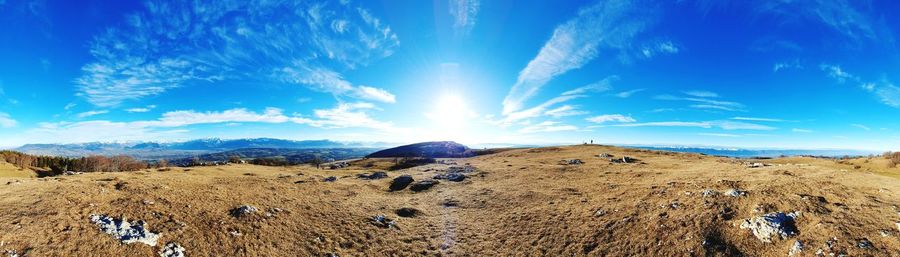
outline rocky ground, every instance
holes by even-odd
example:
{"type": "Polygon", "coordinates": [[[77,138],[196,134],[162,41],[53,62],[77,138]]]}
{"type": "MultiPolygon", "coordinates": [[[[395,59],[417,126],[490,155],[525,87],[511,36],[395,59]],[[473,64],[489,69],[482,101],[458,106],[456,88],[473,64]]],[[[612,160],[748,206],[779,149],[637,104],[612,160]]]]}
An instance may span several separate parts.
{"type": "Polygon", "coordinates": [[[371,160],[352,161],[349,167],[322,171],[307,167],[273,167],[235,165],[119,173],[94,173],[32,179],[10,170],[0,181],[0,252],[21,256],[687,256],[864,256],[900,256],[900,169],[884,169],[877,159],[841,161],[803,158],[745,160],[598,146],[572,146],[515,150],[466,159],[458,159],[381,174],[371,160]]]}

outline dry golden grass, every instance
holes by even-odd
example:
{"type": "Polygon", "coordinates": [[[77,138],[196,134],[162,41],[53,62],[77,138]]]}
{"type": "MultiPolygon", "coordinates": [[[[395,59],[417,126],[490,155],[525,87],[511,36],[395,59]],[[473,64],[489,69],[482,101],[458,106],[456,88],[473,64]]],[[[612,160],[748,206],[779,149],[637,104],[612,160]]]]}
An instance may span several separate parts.
{"type": "MultiPolygon", "coordinates": [[[[480,171],[464,182],[442,182],[430,190],[418,193],[386,191],[391,179],[369,181],[357,179],[354,175],[375,170],[357,166],[339,170],[317,170],[302,166],[286,168],[238,165],[124,173],[99,173],[36,179],[19,179],[22,183],[6,185],[11,179],[0,179],[0,250],[16,250],[32,256],[155,256],[160,246],[124,245],[104,234],[88,221],[88,215],[99,213],[145,220],[152,231],[163,233],[160,243],[177,242],[186,248],[188,256],[321,256],[332,252],[344,256],[693,256],[785,256],[796,239],[807,245],[803,256],[810,256],[829,239],[838,238],[833,248],[854,256],[897,256],[900,251],[896,222],[900,221],[900,183],[894,176],[896,171],[884,169],[872,173],[830,160],[803,158],[762,160],[775,165],[761,168],[748,168],[733,159],[596,146],[570,146],[509,151],[457,161],[474,165],[480,171]],[[797,223],[799,236],[764,244],[736,225],[743,219],[761,215],[757,211],[802,211],[797,223]],[[242,204],[287,210],[275,216],[240,219],[229,216],[230,209],[242,204]],[[701,197],[703,189],[722,191],[736,186],[749,192],[746,197],[701,197]],[[614,164],[595,156],[601,153],[638,158],[646,164],[614,164]],[[382,213],[397,221],[397,228],[380,228],[369,223],[369,217],[382,213]],[[403,207],[419,209],[422,214],[410,218],[398,217],[393,211],[403,207]],[[856,240],[866,238],[874,244],[872,249],[857,249],[856,240]],[[583,159],[584,165],[560,165],[561,159],[583,159]],[[320,182],[327,176],[338,176],[336,183],[320,182]],[[881,237],[881,230],[890,231],[890,236],[881,237]],[[605,215],[595,216],[597,210],[605,210],[605,215]]],[[[391,178],[408,173],[418,180],[429,178],[447,165],[436,164],[389,172],[391,178]]]]}
{"type": "Polygon", "coordinates": [[[11,164],[0,160],[0,178],[31,178],[36,177],[36,173],[29,169],[22,169],[18,168],[11,164]]]}

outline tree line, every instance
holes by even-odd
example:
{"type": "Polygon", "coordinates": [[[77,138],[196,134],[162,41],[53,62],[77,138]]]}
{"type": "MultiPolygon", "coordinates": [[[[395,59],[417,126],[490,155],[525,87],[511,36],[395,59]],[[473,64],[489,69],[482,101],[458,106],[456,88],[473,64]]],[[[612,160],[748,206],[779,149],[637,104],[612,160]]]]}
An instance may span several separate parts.
{"type": "Polygon", "coordinates": [[[149,163],[137,160],[128,156],[90,156],[78,158],[74,158],[51,156],[36,156],[18,152],[5,150],[0,152],[0,158],[9,163],[19,168],[35,168],[48,169],[56,174],[60,174],[66,171],[81,172],[108,172],[135,171],[152,167],[149,163]]]}

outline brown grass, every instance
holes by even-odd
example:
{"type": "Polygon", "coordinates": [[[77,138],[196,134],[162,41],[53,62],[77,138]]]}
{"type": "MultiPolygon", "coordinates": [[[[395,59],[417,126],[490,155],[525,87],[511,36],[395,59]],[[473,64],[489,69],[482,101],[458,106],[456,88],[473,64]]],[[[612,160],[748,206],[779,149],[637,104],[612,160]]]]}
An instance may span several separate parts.
{"type": "MultiPolygon", "coordinates": [[[[802,256],[810,256],[830,238],[838,237],[835,247],[852,256],[890,256],[900,251],[895,222],[900,221],[900,181],[879,174],[899,173],[882,165],[876,173],[878,161],[850,160],[850,165],[824,159],[794,158],[763,160],[773,166],[749,169],[737,160],[689,154],[645,151],[599,146],[574,146],[554,148],[515,150],[458,161],[476,166],[479,172],[463,182],[444,182],[422,193],[386,191],[390,180],[357,180],[354,175],[375,170],[356,165],[340,170],[317,170],[304,166],[286,168],[239,165],[125,173],[97,173],[49,178],[20,179],[22,184],[5,185],[10,179],[0,179],[0,250],[28,251],[29,256],[155,256],[160,246],[122,245],[88,222],[89,214],[100,213],[145,220],[151,230],[162,233],[161,244],[172,241],[182,244],[190,256],[321,256],[328,253],[350,256],[721,256],[740,254],[747,256],[785,256],[794,240],[802,240],[807,247],[802,256]],[[755,210],[804,212],[797,222],[800,234],[794,238],[764,244],[736,226],[740,220],[759,215],[755,210]],[[236,220],[227,211],[242,204],[287,210],[275,216],[236,220]],[[703,189],[722,191],[735,186],[749,191],[748,197],[701,197],[703,189]],[[601,153],[638,158],[647,164],[613,164],[594,156],[601,153]],[[370,225],[368,218],[381,213],[397,221],[397,228],[388,229],[370,225]],[[399,217],[394,212],[401,208],[413,208],[422,212],[414,217],[399,217]],[[868,238],[876,247],[866,250],[855,247],[855,239],[868,238]],[[560,159],[583,159],[584,165],[559,165],[560,159]],[[337,182],[320,182],[327,176],[338,176],[337,182]],[[881,229],[893,232],[889,237],[880,237],[881,229]],[[232,236],[229,231],[239,231],[242,236],[232,236]],[[594,216],[599,209],[606,214],[594,216]]],[[[407,173],[417,180],[429,178],[447,165],[433,164],[388,173],[391,178],[407,173]]],[[[369,160],[373,167],[380,165],[378,160],[369,160]]]]}

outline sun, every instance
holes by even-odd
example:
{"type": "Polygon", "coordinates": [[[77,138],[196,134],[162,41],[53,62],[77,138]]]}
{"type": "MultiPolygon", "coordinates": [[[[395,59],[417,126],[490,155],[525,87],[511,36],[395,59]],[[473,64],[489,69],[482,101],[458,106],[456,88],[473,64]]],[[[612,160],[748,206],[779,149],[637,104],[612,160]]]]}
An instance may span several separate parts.
{"type": "Polygon", "coordinates": [[[432,114],[434,120],[443,127],[448,128],[464,128],[467,122],[468,109],[463,98],[456,94],[443,94],[436,100],[432,114]]]}

